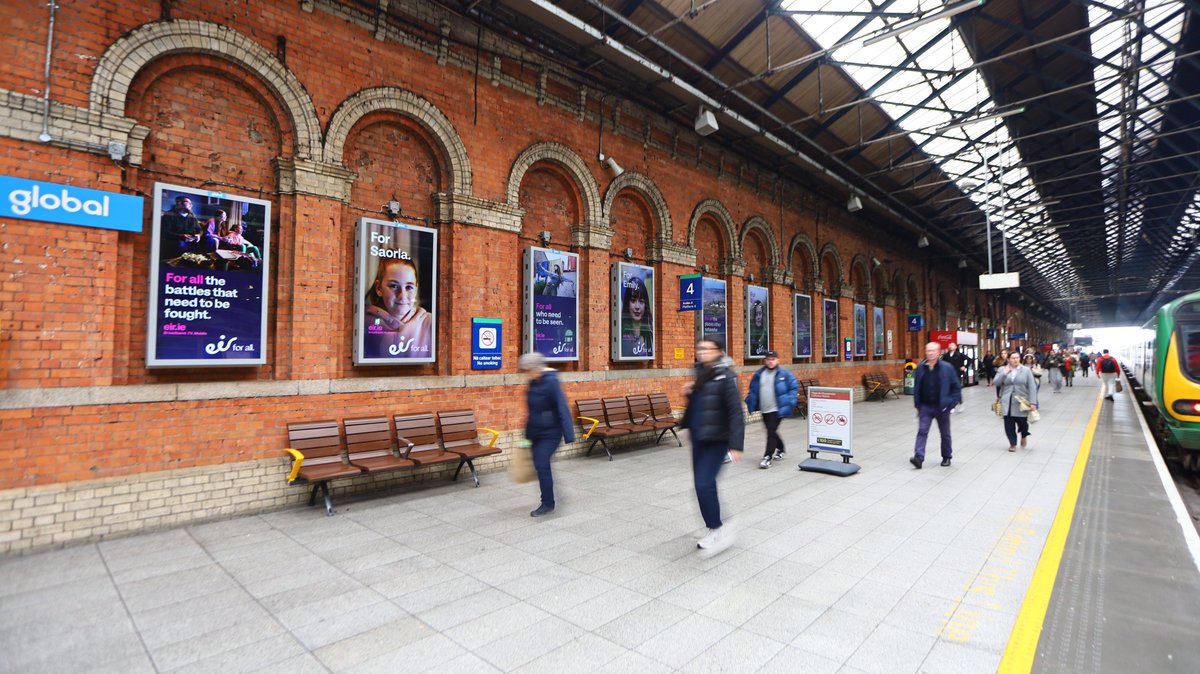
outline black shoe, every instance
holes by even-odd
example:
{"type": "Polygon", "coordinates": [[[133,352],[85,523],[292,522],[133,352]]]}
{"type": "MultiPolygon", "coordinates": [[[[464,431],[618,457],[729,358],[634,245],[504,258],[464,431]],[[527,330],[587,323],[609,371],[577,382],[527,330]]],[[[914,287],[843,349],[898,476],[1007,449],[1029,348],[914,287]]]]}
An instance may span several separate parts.
{"type": "Polygon", "coordinates": [[[922,468],[923,461],[914,456],[910,458],[910,462],[917,470],[922,468]]]}
{"type": "Polygon", "coordinates": [[[949,458],[945,458],[941,461],[940,465],[943,467],[947,467],[951,465],[951,459],[949,458]]]}
{"type": "Polygon", "coordinates": [[[554,511],[554,507],[552,506],[541,505],[530,513],[531,517],[538,517],[546,515],[554,511]]]}
{"type": "Polygon", "coordinates": [[[1112,395],[1108,395],[1104,397],[1107,398],[1105,399],[1112,401],[1114,400],[1114,397],[1112,395]]]}

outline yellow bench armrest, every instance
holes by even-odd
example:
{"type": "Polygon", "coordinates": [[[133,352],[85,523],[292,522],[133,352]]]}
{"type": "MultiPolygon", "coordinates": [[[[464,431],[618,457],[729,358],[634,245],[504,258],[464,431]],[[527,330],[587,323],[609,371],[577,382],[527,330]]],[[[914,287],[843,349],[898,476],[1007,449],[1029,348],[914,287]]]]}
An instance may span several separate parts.
{"type": "Polygon", "coordinates": [[[581,416],[577,419],[593,422],[591,426],[583,435],[583,439],[588,439],[594,430],[600,422],[600,420],[594,418],[581,416]]]}
{"type": "Polygon", "coordinates": [[[301,452],[292,448],[284,448],[284,451],[292,456],[294,460],[292,468],[287,478],[288,483],[291,484],[296,478],[301,468],[302,463],[305,458],[301,452]]]}
{"type": "Polygon", "coordinates": [[[490,450],[491,447],[492,449],[500,434],[499,430],[491,429],[492,428],[481,427],[479,430],[485,431],[491,433],[492,437],[490,441],[487,446],[490,450]]]}

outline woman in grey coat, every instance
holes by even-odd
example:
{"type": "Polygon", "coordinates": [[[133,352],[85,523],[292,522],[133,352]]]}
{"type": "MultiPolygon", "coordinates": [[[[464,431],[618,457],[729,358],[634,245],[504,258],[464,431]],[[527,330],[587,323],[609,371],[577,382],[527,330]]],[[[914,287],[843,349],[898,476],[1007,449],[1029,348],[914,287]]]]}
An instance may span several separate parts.
{"type": "Polygon", "coordinates": [[[994,383],[997,389],[1003,413],[1005,432],[1010,443],[1009,452],[1016,451],[1018,430],[1020,434],[1020,447],[1026,447],[1029,430],[1027,412],[1021,410],[1018,398],[1026,399],[1032,408],[1036,409],[1038,405],[1037,392],[1037,384],[1030,368],[1020,364],[1020,354],[1015,352],[1010,354],[1007,364],[999,370],[994,383]]]}

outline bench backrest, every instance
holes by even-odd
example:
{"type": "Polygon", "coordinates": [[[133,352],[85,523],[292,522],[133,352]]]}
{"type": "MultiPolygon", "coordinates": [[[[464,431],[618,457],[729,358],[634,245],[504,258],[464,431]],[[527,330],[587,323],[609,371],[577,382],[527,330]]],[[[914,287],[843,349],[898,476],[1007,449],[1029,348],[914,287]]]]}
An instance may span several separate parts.
{"type": "Polygon", "coordinates": [[[645,419],[654,417],[653,408],[649,396],[644,394],[626,396],[630,411],[635,422],[641,422],[645,419]]]}
{"type": "Polygon", "coordinates": [[[347,449],[351,460],[390,456],[393,442],[391,429],[387,417],[373,417],[369,418],[344,419],[343,424],[345,429],[347,449]]]}
{"type": "MultiPolygon", "coordinates": [[[[600,399],[581,399],[576,401],[576,404],[579,416],[583,417],[587,417],[599,420],[599,426],[603,426],[607,425],[605,421],[604,406],[600,399]]],[[[589,426],[590,422],[580,421],[585,429],[589,426]]]]}
{"type": "Polygon", "coordinates": [[[477,426],[473,410],[468,410],[441,411],[437,413],[438,424],[443,446],[447,449],[463,446],[479,444],[477,426]]]}
{"type": "Polygon", "coordinates": [[[441,452],[438,442],[437,428],[433,413],[423,413],[408,415],[395,415],[394,419],[397,437],[401,453],[404,458],[418,459],[425,454],[441,452]],[[408,449],[408,443],[412,443],[412,447],[408,449]]]}
{"type": "Polygon", "coordinates": [[[659,392],[650,394],[649,398],[655,418],[659,420],[664,420],[668,418],[674,418],[669,400],[665,393],[659,392]]]}
{"type": "Polygon", "coordinates": [[[340,434],[337,421],[323,421],[292,424],[288,425],[289,447],[299,451],[303,454],[305,463],[312,465],[324,464],[342,461],[341,454],[340,434]]]}
{"type": "Polygon", "coordinates": [[[623,397],[617,398],[606,398],[602,401],[606,419],[610,427],[626,427],[631,425],[632,423],[628,401],[623,397]]]}

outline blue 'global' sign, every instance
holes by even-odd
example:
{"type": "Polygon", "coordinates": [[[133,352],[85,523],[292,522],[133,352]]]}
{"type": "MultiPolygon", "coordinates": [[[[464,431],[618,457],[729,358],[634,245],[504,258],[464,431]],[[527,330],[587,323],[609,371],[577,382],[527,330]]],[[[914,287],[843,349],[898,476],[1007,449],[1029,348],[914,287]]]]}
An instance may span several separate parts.
{"type": "Polygon", "coordinates": [[[29,220],[135,232],[142,232],[143,210],[143,201],[141,197],[53,183],[35,181],[5,176],[0,176],[0,216],[29,220]]]}

